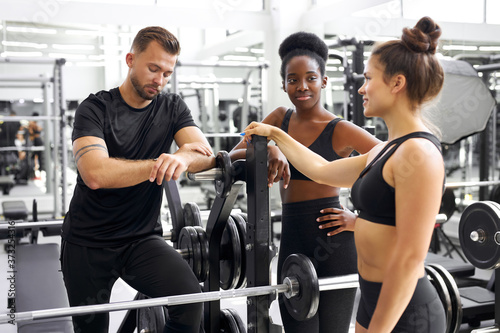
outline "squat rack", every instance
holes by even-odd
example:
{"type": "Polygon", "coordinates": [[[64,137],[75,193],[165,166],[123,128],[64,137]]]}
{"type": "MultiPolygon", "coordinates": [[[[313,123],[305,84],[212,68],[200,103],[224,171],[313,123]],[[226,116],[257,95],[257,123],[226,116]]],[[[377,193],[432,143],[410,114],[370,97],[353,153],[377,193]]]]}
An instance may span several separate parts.
{"type": "MultiPolygon", "coordinates": [[[[51,159],[53,165],[49,165],[49,159],[45,158],[44,165],[46,172],[46,183],[47,193],[52,193],[54,198],[54,216],[59,215],[64,215],[66,211],[68,203],[67,182],[67,171],[68,160],[67,145],[65,128],[67,124],[66,114],[66,102],[63,89],[63,67],[66,61],[61,58],[57,59],[41,58],[34,59],[28,58],[10,58],[0,58],[0,63],[13,64],[42,64],[53,65],[53,72],[51,77],[46,75],[32,76],[6,75],[0,75],[0,82],[17,82],[17,84],[10,85],[19,88],[26,88],[41,87],[43,91],[44,116],[36,117],[6,117],[0,116],[0,120],[5,121],[32,120],[46,120],[46,125],[44,139],[45,151],[50,155],[52,141],[55,158],[51,159]],[[52,91],[53,103],[50,103],[50,97],[51,87],[52,91]],[[33,83],[30,85],[23,85],[18,82],[33,83]],[[59,193],[59,185],[63,191],[59,193]],[[50,133],[53,133],[53,138],[50,137],[50,133]]],[[[0,88],[4,87],[8,87],[7,83],[0,85],[0,88]]]]}

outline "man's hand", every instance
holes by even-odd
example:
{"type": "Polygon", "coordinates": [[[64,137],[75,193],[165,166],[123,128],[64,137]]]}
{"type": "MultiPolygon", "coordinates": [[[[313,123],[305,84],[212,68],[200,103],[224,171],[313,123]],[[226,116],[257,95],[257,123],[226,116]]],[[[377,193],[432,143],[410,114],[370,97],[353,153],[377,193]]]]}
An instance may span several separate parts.
{"type": "Polygon", "coordinates": [[[173,154],[169,154],[163,153],[156,159],[149,178],[150,182],[155,182],[155,178],[158,185],[162,184],[164,180],[168,181],[172,179],[177,180],[183,172],[187,171],[190,164],[193,160],[193,154],[200,154],[204,156],[214,156],[211,147],[205,143],[201,142],[191,142],[183,145],[173,154]]]}
{"type": "Polygon", "coordinates": [[[188,166],[188,162],[185,156],[181,154],[169,154],[163,153],[156,159],[150,174],[149,181],[152,182],[157,181],[155,182],[159,185],[163,184],[163,180],[169,181],[170,179],[177,180],[183,172],[187,170],[188,166]]]}

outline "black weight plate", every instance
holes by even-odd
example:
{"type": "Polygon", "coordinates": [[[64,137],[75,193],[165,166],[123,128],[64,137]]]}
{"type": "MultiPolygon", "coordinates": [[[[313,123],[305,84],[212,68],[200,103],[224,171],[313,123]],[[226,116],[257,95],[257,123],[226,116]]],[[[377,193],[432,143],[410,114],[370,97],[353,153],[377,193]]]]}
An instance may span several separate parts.
{"type": "Polygon", "coordinates": [[[463,311],[459,289],[453,276],[442,266],[438,264],[429,264],[428,266],[432,267],[438,272],[439,272],[448,289],[450,296],[452,307],[452,314],[451,325],[448,333],[458,333],[460,329],[462,323],[463,311]]]}
{"type": "Polygon", "coordinates": [[[490,200],[495,202],[500,203],[500,184],[494,186],[490,193],[490,200]]]}
{"type": "Polygon", "coordinates": [[[443,194],[439,213],[441,214],[445,214],[447,216],[447,220],[452,216],[456,209],[456,204],[454,190],[451,188],[446,188],[443,194]]]}
{"type": "MultiPolygon", "coordinates": [[[[137,331],[146,333],[147,332],[151,333],[156,332],[163,332],[165,326],[167,315],[165,308],[161,306],[154,307],[149,307],[141,308],[137,309],[136,321],[137,325],[137,331]]],[[[148,299],[148,297],[144,295],[139,293],[136,299],[140,300],[144,299],[148,299]]]]}
{"type": "Polygon", "coordinates": [[[193,202],[187,202],[184,206],[183,210],[183,214],[185,226],[197,226],[201,227],[202,225],[200,210],[197,204],[193,202]]]}
{"type": "Polygon", "coordinates": [[[220,312],[220,332],[223,333],[239,333],[241,332],[236,318],[234,317],[232,312],[228,309],[221,309],[220,312]]]}
{"type": "Polygon", "coordinates": [[[241,276],[242,258],[240,238],[236,224],[236,223],[231,216],[229,216],[224,230],[222,235],[220,247],[220,287],[225,290],[231,289],[235,288],[241,276]]]}
{"type": "Polygon", "coordinates": [[[201,266],[202,258],[201,248],[198,236],[198,232],[196,231],[195,227],[189,226],[185,226],[181,231],[178,239],[179,249],[189,251],[189,258],[185,260],[187,260],[190,266],[194,273],[197,277],[201,276],[201,272],[202,268],[201,266]]]}
{"type": "Polygon", "coordinates": [[[500,256],[500,247],[495,241],[495,235],[500,229],[500,208],[498,203],[491,201],[481,201],[473,203],[466,208],[462,214],[459,225],[459,235],[460,243],[465,255],[471,264],[481,269],[493,269],[499,266],[500,256]],[[475,241],[471,238],[471,232],[481,230],[484,232],[485,238],[483,242],[475,241]]]}
{"type": "Polygon", "coordinates": [[[201,251],[201,272],[197,279],[201,282],[203,282],[208,278],[209,270],[209,246],[208,237],[205,230],[201,227],[194,227],[197,232],[201,251]]]}
{"type": "Polygon", "coordinates": [[[436,290],[443,305],[445,311],[446,317],[446,333],[450,333],[451,322],[453,315],[452,310],[453,312],[453,307],[451,303],[451,298],[446,284],[441,276],[442,275],[431,266],[426,266],[425,268],[428,277],[430,281],[436,290]]]}
{"type": "Polygon", "coordinates": [[[222,173],[221,177],[215,180],[215,188],[217,196],[221,198],[225,198],[229,193],[232,187],[233,179],[232,170],[231,165],[232,167],[231,159],[229,155],[226,151],[219,151],[216,157],[216,167],[221,169],[222,173]]]}
{"type": "Polygon", "coordinates": [[[235,288],[242,288],[246,287],[247,278],[246,275],[246,222],[244,218],[240,213],[232,214],[231,215],[236,223],[240,240],[241,250],[241,258],[242,256],[241,265],[241,272],[239,281],[236,284],[235,288]]]}
{"type": "Polygon", "coordinates": [[[282,267],[280,278],[282,282],[286,277],[295,277],[299,283],[299,294],[289,299],[283,296],[283,300],[288,312],[295,320],[300,321],[309,319],[315,315],[318,309],[320,293],[317,274],[314,266],[308,257],[302,254],[291,254],[286,259],[282,267]]]}
{"type": "Polygon", "coordinates": [[[243,321],[236,310],[232,308],[228,308],[224,310],[226,310],[231,313],[232,316],[236,322],[239,332],[246,333],[246,328],[244,323],[243,322],[243,321]]]}

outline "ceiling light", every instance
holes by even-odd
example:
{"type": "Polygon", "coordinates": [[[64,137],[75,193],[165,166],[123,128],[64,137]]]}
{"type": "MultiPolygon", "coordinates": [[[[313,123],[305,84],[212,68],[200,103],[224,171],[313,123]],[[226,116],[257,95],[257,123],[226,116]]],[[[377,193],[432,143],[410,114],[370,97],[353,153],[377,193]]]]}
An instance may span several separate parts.
{"type": "Polygon", "coordinates": [[[479,51],[492,52],[500,52],[500,46],[479,46],[479,51]]]}
{"type": "Polygon", "coordinates": [[[328,59],[326,64],[329,65],[339,65],[343,63],[338,59],[328,59]]]}
{"type": "Polygon", "coordinates": [[[34,33],[43,34],[57,34],[57,30],[55,29],[43,29],[39,28],[21,27],[15,27],[9,26],[5,28],[7,29],[5,30],[12,32],[34,33]]]}
{"type": "Polygon", "coordinates": [[[10,51],[6,51],[0,54],[1,57],[41,57],[43,56],[42,52],[35,51],[31,52],[20,52],[10,51]]]}
{"type": "Polygon", "coordinates": [[[256,57],[250,56],[229,55],[228,55],[227,55],[223,57],[224,60],[229,61],[256,61],[257,59],[256,57]]]}
{"type": "Polygon", "coordinates": [[[264,49],[251,48],[250,51],[251,53],[260,54],[264,54],[264,49]]]}
{"type": "Polygon", "coordinates": [[[112,33],[110,32],[99,31],[93,30],[67,30],[66,29],[65,34],[69,35],[84,36],[99,37],[112,33]]]}
{"type": "Polygon", "coordinates": [[[43,44],[27,42],[7,41],[2,41],[2,45],[6,46],[17,47],[29,47],[38,49],[42,49],[47,48],[47,44],[43,44]]]}
{"type": "Polygon", "coordinates": [[[442,49],[443,48],[444,50],[448,50],[465,51],[477,51],[478,47],[477,46],[467,45],[443,45],[442,49]]]}
{"type": "Polygon", "coordinates": [[[52,48],[60,50],[94,50],[96,46],[92,45],[82,45],[60,44],[52,44],[52,48]]]}
{"type": "Polygon", "coordinates": [[[54,53],[49,53],[48,56],[52,58],[55,58],[60,59],[60,58],[76,60],[82,60],[87,58],[86,55],[78,54],[72,54],[54,53]]]}
{"type": "Polygon", "coordinates": [[[249,49],[245,47],[236,47],[234,51],[237,52],[245,53],[249,52],[249,49]]]}

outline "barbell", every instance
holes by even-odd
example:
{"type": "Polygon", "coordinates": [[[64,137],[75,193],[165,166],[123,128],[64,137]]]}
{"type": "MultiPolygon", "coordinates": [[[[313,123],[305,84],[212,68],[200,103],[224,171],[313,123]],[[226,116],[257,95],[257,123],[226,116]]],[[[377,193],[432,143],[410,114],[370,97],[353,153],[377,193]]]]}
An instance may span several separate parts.
{"type": "Polygon", "coordinates": [[[284,262],[282,274],[282,284],[255,287],[240,289],[226,290],[179,295],[94,305],[88,305],[21,312],[4,314],[0,316],[0,324],[16,321],[21,322],[69,316],[77,316],[98,313],[161,306],[168,306],[215,301],[240,297],[251,297],[284,293],[285,306],[297,320],[303,320],[311,318],[316,313],[319,301],[319,291],[355,288],[359,286],[357,274],[318,279],[315,269],[309,258],[302,254],[291,254],[284,262]]]}

